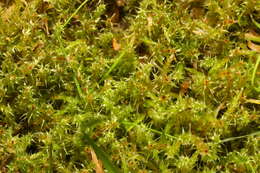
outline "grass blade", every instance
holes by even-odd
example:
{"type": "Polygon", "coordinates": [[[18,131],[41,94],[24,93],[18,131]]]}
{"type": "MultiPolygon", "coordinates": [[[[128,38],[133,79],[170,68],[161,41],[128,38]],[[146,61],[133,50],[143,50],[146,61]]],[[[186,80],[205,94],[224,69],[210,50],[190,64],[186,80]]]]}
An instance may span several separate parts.
{"type": "MultiPolygon", "coordinates": [[[[164,136],[168,137],[169,138],[176,139],[178,138],[167,133],[162,132],[151,128],[149,128],[145,126],[145,130],[146,129],[151,132],[164,136]]],[[[126,125],[128,125],[137,126],[138,124],[130,122],[125,121],[121,122],[126,125]]]]}
{"type": "Polygon", "coordinates": [[[260,43],[260,37],[258,36],[256,36],[250,33],[246,33],[245,35],[245,39],[249,41],[253,41],[257,43],[260,43]]]}
{"type": "Polygon", "coordinates": [[[259,30],[260,28],[260,23],[256,22],[252,16],[253,15],[250,16],[252,21],[259,30]]]}
{"type": "Polygon", "coordinates": [[[117,66],[121,61],[124,56],[126,52],[124,51],[122,52],[121,53],[113,64],[109,69],[103,76],[99,82],[100,83],[104,81],[109,75],[117,66]]]}
{"type": "Polygon", "coordinates": [[[259,136],[260,135],[260,131],[259,131],[246,135],[236,137],[232,137],[221,140],[220,144],[221,143],[223,143],[236,140],[239,139],[248,137],[253,136],[259,136]]]}
{"type": "Polygon", "coordinates": [[[258,66],[259,66],[260,62],[260,54],[257,55],[257,60],[254,68],[251,80],[251,84],[254,85],[255,78],[258,66]]]}
{"type": "Polygon", "coordinates": [[[74,12],[67,20],[62,26],[62,30],[70,21],[78,12],[89,0],[85,0],[74,12]]]}

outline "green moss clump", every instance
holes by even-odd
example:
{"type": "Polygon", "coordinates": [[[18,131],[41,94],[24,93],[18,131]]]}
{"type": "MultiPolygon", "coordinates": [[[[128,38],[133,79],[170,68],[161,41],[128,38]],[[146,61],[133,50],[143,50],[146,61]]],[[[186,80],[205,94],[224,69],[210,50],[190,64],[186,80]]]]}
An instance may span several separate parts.
{"type": "Polygon", "coordinates": [[[259,119],[260,112],[259,65],[260,61],[259,38],[260,7],[258,0],[236,0],[191,0],[187,1],[153,0],[52,0],[42,0],[20,1],[16,0],[0,2],[0,172],[95,172],[96,166],[93,158],[93,150],[103,165],[103,169],[109,172],[184,172],[260,172],[259,145],[260,124],[259,119]]]}

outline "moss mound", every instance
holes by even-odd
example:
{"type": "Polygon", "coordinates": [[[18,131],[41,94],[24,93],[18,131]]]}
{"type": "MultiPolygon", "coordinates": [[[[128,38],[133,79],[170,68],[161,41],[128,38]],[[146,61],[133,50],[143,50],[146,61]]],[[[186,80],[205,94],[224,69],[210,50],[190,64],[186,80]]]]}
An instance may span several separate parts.
{"type": "Polygon", "coordinates": [[[260,124],[260,73],[259,69],[260,57],[260,3],[256,0],[93,0],[7,0],[0,3],[0,172],[55,172],[59,173],[82,172],[131,172],[141,173],[156,172],[160,173],[217,172],[260,172],[259,146],[260,124]]]}

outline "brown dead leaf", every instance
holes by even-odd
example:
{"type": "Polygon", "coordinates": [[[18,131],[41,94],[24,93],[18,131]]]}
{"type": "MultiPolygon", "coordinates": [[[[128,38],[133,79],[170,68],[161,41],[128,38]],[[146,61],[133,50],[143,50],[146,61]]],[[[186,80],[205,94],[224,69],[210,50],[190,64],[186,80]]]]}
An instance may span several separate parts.
{"type": "Polygon", "coordinates": [[[90,153],[91,151],[92,160],[96,167],[95,171],[97,172],[95,173],[104,173],[103,167],[101,161],[99,161],[94,150],[92,148],[91,150],[90,153]]]}
{"type": "Polygon", "coordinates": [[[121,45],[119,44],[115,38],[113,38],[112,42],[112,46],[115,51],[117,51],[121,49],[121,45]]]}
{"type": "Polygon", "coordinates": [[[125,0],[116,0],[116,3],[118,7],[122,7],[125,6],[126,3],[125,0]]]}
{"type": "Polygon", "coordinates": [[[260,45],[255,44],[250,41],[248,41],[248,47],[252,50],[257,52],[260,53],[260,45]]]}

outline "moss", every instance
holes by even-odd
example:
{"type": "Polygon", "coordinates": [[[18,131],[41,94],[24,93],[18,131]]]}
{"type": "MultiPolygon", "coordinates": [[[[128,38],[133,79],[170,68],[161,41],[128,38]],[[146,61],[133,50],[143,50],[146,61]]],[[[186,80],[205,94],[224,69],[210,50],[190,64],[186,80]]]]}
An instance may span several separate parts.
{"type": "Polygon", "coordinates": [[[111,172],[192,172],[259,172],[259,113],[259,64],[260,60],[259,41],[259,4],[256,0],[234,1],[201,0],[181,1],[159,0],[115,0],[111,1],[103,0],[84,1],[62,0],[49,1],[41,0],[29,1],[5,1],[0,4],[0,148],[0,172],[95,172],[95,163],[90,153],[94,150],[106,169],[111,172]]]}

